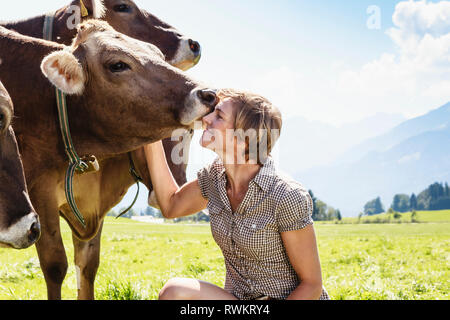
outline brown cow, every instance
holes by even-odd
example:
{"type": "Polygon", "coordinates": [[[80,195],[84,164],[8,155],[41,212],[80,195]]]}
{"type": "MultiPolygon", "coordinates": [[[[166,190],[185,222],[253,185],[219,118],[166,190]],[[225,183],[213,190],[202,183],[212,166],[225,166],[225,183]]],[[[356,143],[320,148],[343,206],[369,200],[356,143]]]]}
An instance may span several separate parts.
{"type": "MultiPolygon", "coordinates": [[[[127,154],[121,154],[100,162],[100,172],[79,177],[75,189],[76,199],[83,214],[96,216],[95,227],[91,230],[78,230],[73,227],[74,235],[73,239],[75,250],[75,262],[81,273],[79,297],[91,298],[94,294],[93,287],[97,267],[99,263],[100,241],[103,220],[108,211],[120,202],[127,191],[135,182],[129,173],[130,166],[127,154]],[[89,191],[94,186],[100,192],[94,193],[89,191]]],[[[201,55],[200,45],[195,41],[183,36],[175,29],[144,10],[137,7],[132,0],[109,0],[99,1],[83,0],[83,4],[88,8],[88,18],[92,17],[101,18],[107,21],[118,31],[143,41],[150,42],[154,44],[164,53],[166,60],[173,65],[184,70],[197,64],[201,55]]],[[[82,20],[80,11],[72,10],[80,5],[80,1],[76,0],[69,5],[56,11],[53,36],[53,40],[60,43],[70,44],[76,32],[75,28],[69,28],[68,24],[73,22],[73,15],[78,13],[78,19],[82,20]]],[[[3,24],[8,28],[30,36],[41,38],[43,34],[44,15],[26,20],[3,24]]],[[[156,198],[152,196],[152,186],[142,148],[133,152],[133,158],[138,172],[149,191],[149,204],[156,206],[156,198]]],[[[186,182],[186,163],[174,164],[171,160],[171,154],[178,142],[169,139],[163,141],[169,165],[176,180],[181,185],[186,182]]],[[[72,213],[68,205],[64,204],[58,209],[64,217],[71,217],[72,213]]],[[[189,150],[191,134],[182,138],[185,146],[182,150],[189,150]]]]}
{"type": "MultiPolygon", "coordinates": [[[[130,38],[115,31],[105,22],[91,20],[81,25],[79,33],[71,48],[47,41],[26,37],[0,27],[0,54],[5,57],[5,66],[0,69],[0,74],[16,105],[17,121],[13,124],[21,144],[25,172],[31,199],[41,219],[42,233],[37,248],[50,299],[61,299],[61,285],[67,270],[67,260],[60,235],[58,210],[66,203],[63,184],[67,162],[60,136],[54,91],[39,71],[39,62],[46,56],[42,64],[43,73],[59,88],[72,96],[68,96],[68,111],[73,141],[79,154],[93,154],[98,157],[102,166],[108,164],[109,157],[140,148],[144,145],[170,136],[173,130],[180,128],[190,129],[194,121],[212,111],[218,99],[212,90],[199,90],[199,84],[165,62],[162,53],[153,45],[130,38]],[[51,51],[59,51],[48,56],[51,51]]],[[[70,212],[62,214],[79,237],[95,236],[103,223],[93,207],[88,211],[80,202],[80,208],[85,215],[87,226],[84,230],[70,212]]],[[[81,280],[91,284],[98,266],[90,265],[91,261],[83,260],[84,265],[75,257],[81,280]]],[[[85,187],[89,193],[102,197],[100,183],[85,187]]],[[[75,190],[79,189],[78,179],[74,184],[75,190]]],[[[80,177],[89,179],[89,173],[80,177]]],[[[94,298],[83,296],[82,289],[80,298],[94,298]]]]}
{"type": "MultiPolygon", "coordinates": [[[[75,0],[70,4],[60,9],[55,12],[55,20],[52,41],[69,45],[76,33],[75,22],[90,18],[103,19],[119,32],[140,40],[156,45],[163,53],[167,62],[180,69],[186,70],[196,65],[201,57],[201,48],[199,43],[182,35],[176,29],[145,10],[140,8],[131,0],[79,0],[75,0]],[[83,17],[80,8],[81,2],[87,9],[88,13],[87,17],[83,17]]],[[[102,174],[97,175],[98,179],[109,180],[93,182],[107,186],[102,193],[110,195],[101,199],[95,198],[91,195],[87,198],[80,194],[81,202],[97,203],[96,208],[111,208],[118,204],[130,186],[136,183],[129,174],[129,157],[125,155],[116,155],[115,160],[111,159],[109,165],[101,167],[102,174]],[[113,180],[109,179],[109,173],[120,174],[121,177],[113,180]]],[[[26,35],[42,39],[45,14],[30,19],[4,23],[0,25],[26,35]]],[[[178,142],[169,139],[163,141],[169,165],[176,180],[181,185],[186,182],[186,163],[173,164],[170,155],[178,142]]],[[[138,171],[149,191],[149,205],[157,206],[155,198],[151,197],[153,189],[142,149],[133,152],[133,157],[138,171]]],[[[186,146],[183,150],[188,149],[191,136],[184,137],[183,142],[186,146]]],[[[108,212],[102,212],[99,216],[104,216],[108,212]]]]}
{"type": "MultiPolygon", "coordinates": [[[[86,17],[82,17],[81,10],[79,9],[81,4],[80,0],[74,0],[72,3],[60,9],[55,12],[55,21],[53,37],[53,41],[69,45],[76,33],[76,22],[93,18],[103,19],[119,32],[123,33],[137,39],[154,44],[162,51],[165,56],[166,61],[178,68],[186,70],[196,65],[201,57],[201,48],[199,43],[180,34],[179,31],[145,10],[140,8],[131,0],[82,0],[83,5],[87,8],[88,14],[86,17]]],[[[43,38],[42,33],[45,15],[41,15],[36,17],[21,21],[7,22],[0,25],[26,35],[38,38],[43,38]]]]}
{"type": "Polygon", "coordinates": [[[17,143],[14,132],[10,124],[13,116],[13,106],[10,97],[0,81],[0,247],[23,249],[32,245],[39,238],[40,232],[40,226],[38,217],[33,208],[29,198],[24,175],[22,163],[19,153],[17,143]]]}

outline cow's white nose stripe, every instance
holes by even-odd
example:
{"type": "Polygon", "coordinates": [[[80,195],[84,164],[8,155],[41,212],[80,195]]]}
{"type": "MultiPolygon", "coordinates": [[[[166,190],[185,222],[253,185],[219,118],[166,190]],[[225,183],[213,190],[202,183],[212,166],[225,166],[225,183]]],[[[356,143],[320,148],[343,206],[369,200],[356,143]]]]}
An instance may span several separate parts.
{"type": "Polygon", "coordinates": [[[30,229],[33,223],[37,222],[37,215],[33,212],[22,218],[17,222],[5,230],[0,230],[0,243],[4,243],[12,246],[15,248],[23,248],[29,246],[28,236],[28,232],[30,229]]]}
{"type": "Polygon", "coordinates": [[[196,56],[192,50],[190,46],[189,39],[182,39],[180,42],[178,49],[174,57],[171,61],[168,61],[170,64],[181,69],[185,71],[193,67],[200,60],[199,56],[196,56]]]}

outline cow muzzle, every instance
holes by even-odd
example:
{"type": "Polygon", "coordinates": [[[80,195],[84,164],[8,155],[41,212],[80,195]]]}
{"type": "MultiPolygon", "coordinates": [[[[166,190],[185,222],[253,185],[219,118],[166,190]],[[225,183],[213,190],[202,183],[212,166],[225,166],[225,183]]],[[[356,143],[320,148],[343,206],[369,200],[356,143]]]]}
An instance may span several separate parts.
{"type": "Polygon", "coordinates": [[[39,238],[41,233],[41,229],[39,220],[38,215],[34,212],[32,212],[27,215],[23,217],[18,221],[5,230],[0,230],[0,247],[5,247],[17,249],[24,249],[29,247],[35,243],[39,238]]]}
{"type": "Polygon", "coordinates": [[[178,49],[173,59],[169,63],[178,68],[184,71],[186,71],[198,64],[201,58],[201,51],[202,53],[201,45],[197,41],[190,39],[181,39],[178,49]]]}
{"type": "Polygon", "coordinates": [[[209,89],[194,89],[190,94],[186,100],[185,107],[182,111],[180,115],[180,121],[182,125],[187,126],[192,126],[195,121],[199,120],[206,115],[214,111],[215,107],[219,103],[219,99],[217,95],[215,90],[209,89]]]}

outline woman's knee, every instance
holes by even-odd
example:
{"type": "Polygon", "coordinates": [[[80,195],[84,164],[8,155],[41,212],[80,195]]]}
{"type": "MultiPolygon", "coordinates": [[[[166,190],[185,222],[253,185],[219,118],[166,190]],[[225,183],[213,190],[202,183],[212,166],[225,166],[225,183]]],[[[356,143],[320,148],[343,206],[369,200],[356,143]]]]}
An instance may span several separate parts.
{"type": "Polygon", "coordinates": [[[195,299],[194,295],[195,287],[195,281],[191,279],[175,278],[169,280],[164,286],[161,290],[159,294],[159,300],[186,300],[195,299]]]}

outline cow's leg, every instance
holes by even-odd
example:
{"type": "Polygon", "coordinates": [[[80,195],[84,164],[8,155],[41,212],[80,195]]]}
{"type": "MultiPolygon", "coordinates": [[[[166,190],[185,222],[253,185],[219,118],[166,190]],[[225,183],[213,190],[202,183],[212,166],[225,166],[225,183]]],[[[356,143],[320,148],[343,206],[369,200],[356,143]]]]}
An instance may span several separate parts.
{"type": "Polygon", "coordinates": [[[97,235],[92,239],[88,241],[82,241],[73,236],[75,266],[77,274],[78,298],[80,300],[95,300],[94,284],[97,271],[99,266],[100,256],[101,232],[102,234],[103,221],[102,221],[97,235]]]}
{"type": "Polygon", "coordinates": [[[41,226],[41,236],[39,240],[36,244],[37,251],[41,266],[47,286],[48,299],[53,300],[61,300],[61,286],[66,275],[68,266],[67,259],[60,231],[60,219],[56,205],[51,206],[51,200],[48,201],[39,201],[41,205],[36,208],[39,215],[41,226]]]}

